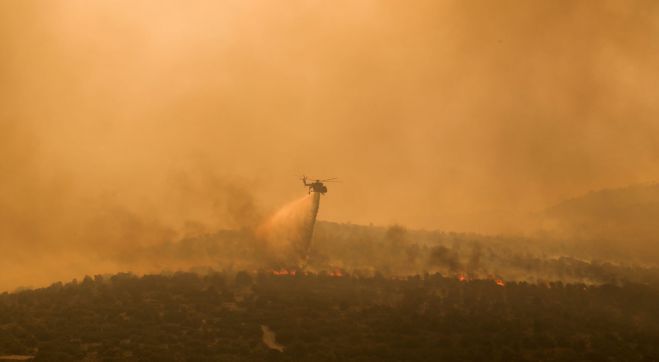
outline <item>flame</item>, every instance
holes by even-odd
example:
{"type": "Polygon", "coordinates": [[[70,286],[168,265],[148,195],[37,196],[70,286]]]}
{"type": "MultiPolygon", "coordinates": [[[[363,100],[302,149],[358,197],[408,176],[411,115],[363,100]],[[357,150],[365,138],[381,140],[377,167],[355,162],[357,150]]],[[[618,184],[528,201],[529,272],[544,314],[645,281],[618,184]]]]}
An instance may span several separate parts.
{"type": "Polygon", "coordinates": [[[280,268],[282,269],[276,270],[276,269],[271,271],[271,272],[273,275],[282,276],[295,276],[297,272],[294,270],[289,270],[284,268],[280,268]]]}
{"type": "MultiPolygon", "coordinates": [[[[503,287],[505,286],[505,284],[504,280],[496,277],[492,275],[489,276],[490,279],[495,281],[496,285],[503,287]]],[[[457,279],[461,282],[466,282],[469,280],[467,276],[463,273],[460,273],[457,277],[457,279]]]]}
{"type": "MultiPolygon", "coordinates": [[[[295,276],[299,273],[301,275],[312,275],[313,273],[302,270],[282,268],[278,269],[274,269],[270,270],[270,274],[277,276],[295,276]]],[[[327,275],[333,277],[344,277],[345,273],[340,269],[335,269],[327,271],[327,275]]]]}

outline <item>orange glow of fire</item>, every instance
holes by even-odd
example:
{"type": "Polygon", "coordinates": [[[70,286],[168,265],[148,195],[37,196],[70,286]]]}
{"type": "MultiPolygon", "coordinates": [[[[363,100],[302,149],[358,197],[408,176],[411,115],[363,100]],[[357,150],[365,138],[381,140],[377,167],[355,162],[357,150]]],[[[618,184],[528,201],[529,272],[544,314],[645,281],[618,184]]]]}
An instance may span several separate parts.
{"type": "Polygon", "coordinates": [[[496,279],[495,281],[496,285],[503,287],[505,286],[505,282],[501,279],[496,279]]]}
{"type": "Polygon", "coordinates": [[[338,269],[333,270],[335,271],[330,272],[330,275],[334,277],[342,277],[343,275],[343,273],[338,269]]]}
{"type": "Polygon", "coordinates": [[[272,270],[272,274],[274,275],[281,276],[294,276],[296,275],[296,271],[294,270],[288,270],[283,268],[279,270],[272,270]]]}
{"type": "Polygon", "coordinates": [[[465,282],[467,280],[464,274],[461,274],[458,276],[458,280],[461,282],[465,282]]]}

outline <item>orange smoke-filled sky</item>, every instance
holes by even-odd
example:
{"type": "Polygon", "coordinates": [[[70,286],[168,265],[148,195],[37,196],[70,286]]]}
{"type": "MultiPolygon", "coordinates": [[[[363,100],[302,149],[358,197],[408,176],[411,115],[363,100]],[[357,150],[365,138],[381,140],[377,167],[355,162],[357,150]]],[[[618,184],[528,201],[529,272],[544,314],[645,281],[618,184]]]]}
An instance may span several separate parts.
{"type": "Polygon", "coordinates": [[[494,229],[501,215],[530,213],[589,190],[656,180],[659,174],[659,3],[655,1],[283,1],[79,1],[5,1],[0,4],[0,171],[0,210],[6,245],[28,233],[33,240],[52,232],[41,230],[55,215],[63,220],[50,227],[83,235],[77,220],[91,209],[107,210],[110,204],[146,219],[167,223],[239,225],[252,200],[261,209],[268,210],[304,194],[299,175],[342,178],[343,184],[331,184],[318,218],[359,223],[400,223],[414,227],[478,230],[494,229]],[[217,205],[228,203],[239,210],[218,211],[217,205]]]}

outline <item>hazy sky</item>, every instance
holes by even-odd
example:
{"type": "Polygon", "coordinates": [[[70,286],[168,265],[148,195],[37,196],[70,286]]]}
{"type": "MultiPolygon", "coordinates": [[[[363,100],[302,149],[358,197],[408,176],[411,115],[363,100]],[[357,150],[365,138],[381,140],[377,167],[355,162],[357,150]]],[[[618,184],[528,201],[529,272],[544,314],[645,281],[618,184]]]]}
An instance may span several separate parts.
{"type": "Polygon", "coordinates": [[[129,215],[130,222],[183,227],[235,227],[305,193],[298,175],[342,178],[321,201],[319,219],[464,230],[496,230],[501,215],[532,212],[590,190],[659,179],[659,1],[284,1],[1,1],[0,6],[0,193],[0,224],[5,244],[52,238],[83,238],[98,214],[129,215]]]}

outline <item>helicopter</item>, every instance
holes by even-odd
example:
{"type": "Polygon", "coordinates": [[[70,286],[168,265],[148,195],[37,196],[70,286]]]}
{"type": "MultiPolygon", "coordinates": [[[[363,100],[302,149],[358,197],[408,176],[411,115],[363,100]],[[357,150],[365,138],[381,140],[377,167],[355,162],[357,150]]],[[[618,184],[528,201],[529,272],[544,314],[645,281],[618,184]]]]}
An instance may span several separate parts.
{"type": "Polygon", "coordinates": [[[336,178],[323,179],[323,180],[316,179],[314,182],[307,182],[307,178],[308,177],[304,176],[300,179],[303,181],[304,186],[308,187],[309,188],[308,192],[310,193],[312,192],[316,192],[324,195],[328,190],[326,186],[325,187],[324,182],[338,182],[336,178]]]}

